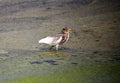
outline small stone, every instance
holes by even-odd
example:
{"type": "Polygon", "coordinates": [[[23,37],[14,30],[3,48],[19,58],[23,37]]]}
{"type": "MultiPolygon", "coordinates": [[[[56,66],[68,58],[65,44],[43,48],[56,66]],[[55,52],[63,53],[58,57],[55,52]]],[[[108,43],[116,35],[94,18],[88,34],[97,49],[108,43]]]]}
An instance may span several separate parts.
{"type": "Polygon", "coordinates": [[[101,40],[97,39],[94,41],[98,42],[101,40]]]}
{"type": "Polygon", "coordinates": [[[99,52],[97,51],[92,52],[95,54],[96,54],[99,52]]]}
{"type": "Polygon", "coordinates": [[[35,62],[30,62],[30,64],[42,64],[42,62],[34,61],[35,62]]]}
{"type": "Polygon", "coordinates": [[[79,63],[75,62],[71,62],[71,64],[75,64],[75,65],[79,63]]]}

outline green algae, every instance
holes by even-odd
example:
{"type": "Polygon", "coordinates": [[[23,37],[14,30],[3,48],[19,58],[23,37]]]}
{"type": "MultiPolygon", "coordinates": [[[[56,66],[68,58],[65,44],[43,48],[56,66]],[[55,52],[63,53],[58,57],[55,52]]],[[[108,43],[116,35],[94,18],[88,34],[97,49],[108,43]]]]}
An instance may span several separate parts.
{"type": "Polygon", "coordinates": [[[119,81],[118,76],[119,78],[120,72],[118,72],[120,67],[119,64],[120,63],[109,63],[108,65],[108,63],[103,65],[95,64],[89,65],[85,64],[87,65],[78,66],[72,65],[74,66],[68,66],[69,69],[66,70],[66,68],[64,72],[50,73],[45,74],[36,76],[32,75],[34,76],[23,77],[9,80],[6,80],[0,83],[79,83],[77,82],[82,83],[118,83],[119,81]]]}

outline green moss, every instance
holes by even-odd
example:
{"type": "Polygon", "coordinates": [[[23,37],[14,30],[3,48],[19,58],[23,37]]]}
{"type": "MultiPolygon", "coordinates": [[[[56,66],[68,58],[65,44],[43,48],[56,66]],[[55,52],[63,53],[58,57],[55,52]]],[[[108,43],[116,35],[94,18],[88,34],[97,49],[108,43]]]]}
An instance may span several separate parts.
{"type": "Polygon", "coordinates": [[[53,73],[45,74],[37,76],[33,76],[18,78],[10,80],[6,80],[0,83],[79,83],[77,82],[82,83],[118,83],[119,81],[118,76],[119,78],[120,73],[119,70],[120,68],[119,63],[108,63],[110,64],[98,65],[99,64],[93,65],[86,65],[79,67],[80,66],[75,67],[77,66],[73,66],[73,68],[69,69],[66,71],[57,73],[53,73]]]}

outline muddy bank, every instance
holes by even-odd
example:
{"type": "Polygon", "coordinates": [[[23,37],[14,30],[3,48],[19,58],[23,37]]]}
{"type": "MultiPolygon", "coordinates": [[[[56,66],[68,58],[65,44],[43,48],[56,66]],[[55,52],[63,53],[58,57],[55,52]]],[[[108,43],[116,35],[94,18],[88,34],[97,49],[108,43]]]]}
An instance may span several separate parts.
{"type": "Polygon", "coordinates": [[[58,33],[61,29],[62,27],[66,26],[71,28],[72,29],[70,41],[67,43],[63,45],[63,47],[80,49],[80,48],[84,49],[95,50],[107,50],[120,49],[120,43],[119,45],[120,40],[119,35],[120,35],[119,24],[120,19],[119,12],[118,7],[119,9],[119,4],[116,3],[116,0],[112,5],[113,1],[104,1],[103,5],[99,0],[90,0],[90,2],[87,1],[89,0],[81,1],[83,0],[78,1],[80,0],[54,1],[46,1],[38,0],[40,1],[33,0],[25,1],[27,0],[23,0],[21,1],[12,1],[14,2],[6,1],[1,1],[0,22],[0,48],[7,49],[19,49],[32,50],[36,49],[37,51],[36,47],[39,47],[38,42],[38,40],[44,37],[58,33]],[[86,4],[81,4],[84,3],[86,4]],[[16,12],[11,12],[14,11],[16,12]],[[6,14],[1,14],[4,13],[6,14]]]}

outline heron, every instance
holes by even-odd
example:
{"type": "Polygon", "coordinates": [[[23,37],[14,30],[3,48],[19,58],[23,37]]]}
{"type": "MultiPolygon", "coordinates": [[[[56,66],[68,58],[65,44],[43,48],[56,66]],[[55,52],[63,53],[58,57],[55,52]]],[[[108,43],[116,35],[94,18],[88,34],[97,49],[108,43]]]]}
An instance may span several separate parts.
{"type": "Polygon", "coordinates": [[[69,40],[70,34],[71,29],[70,29],[66,27],[65,27],[63,28],[62,28],[61,32],[57,34],[52,36],[48,36],[39,40],[38,43],[42,43],[50,45],[50,50],[54,47],[55,47],[57,51],[59,47],[59,45],[61,45],[69,40]]]}

